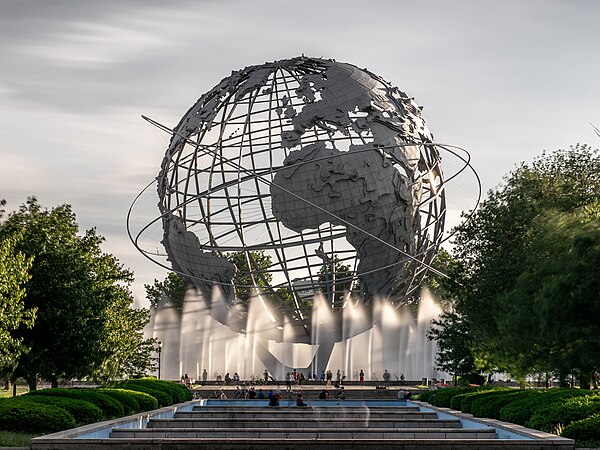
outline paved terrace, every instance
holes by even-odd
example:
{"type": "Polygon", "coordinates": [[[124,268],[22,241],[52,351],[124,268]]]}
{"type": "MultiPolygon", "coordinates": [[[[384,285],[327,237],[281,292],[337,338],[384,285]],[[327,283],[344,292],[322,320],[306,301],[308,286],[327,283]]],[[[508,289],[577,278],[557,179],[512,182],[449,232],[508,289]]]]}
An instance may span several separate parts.
{"type": "Polygon", "coordinates": [[[380,397],[395,398],[397,391],[349,388],[346,401],[329,400],[324,402],[310,399],[323,389],[321,385],[311,389],[304,389],[303,394],[309,406],[305,408],[294,407],[295,394],[287,394],[279,407],[270,407],[250,401],[238,400],[216,401],[196,401],[98,424],[90,425],[34,439],[31,447],[35,450],[146,450],[150,449],[173,450],[212,449],[342,449],[365,450],[372,449],[419,450],[423,449],[444,450],[485,450],[489,449],[524,450],[570,450],[574,448],[573,441],[549,434],[494,420],[474,418],[470,415],[418,402],[402,403],[380,397]],[[371,398],[378,397],[362,405],[358,399],[371,398]]]}

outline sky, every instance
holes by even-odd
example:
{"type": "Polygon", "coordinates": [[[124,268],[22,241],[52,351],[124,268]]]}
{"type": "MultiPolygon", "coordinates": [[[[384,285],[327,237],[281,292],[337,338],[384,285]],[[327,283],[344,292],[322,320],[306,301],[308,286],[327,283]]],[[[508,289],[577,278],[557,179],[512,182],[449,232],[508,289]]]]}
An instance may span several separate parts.
{"type": "MultiPolygon", "coordinates": [[[[329,58],[367,68],[415,98],[437,142],[466,147],[482,182],[484,192],[502,183],[502,177],[522,161],[529,161],[542,153],[584,142],[598,148],[600,140],[589,123],[600,126],[600,32],[600,2],[595,0],[445,0],[361,0],[245,0],[143,1],[121,0],[0,0],[0,198],[6,198],[8,212],[16,209],[32,194],[46,207],[71,203],[82,231],[94,227],[107,239],[103,247],[136,273],[133,289],[137,304],[144,305],[144,284],[165,277],[165,271],[142,257],[127,236],[126,216],[133,199],[157,174],[169,137],[140,118],[142,114],[173,127],[199,97],[236,69],[300,55],[329,58]]],[[[458,224],[460,211],[472,208],[477,194],[474,178],[461,177],[449,191],[449,227],[458,224]]],[[[148,218],[156,217],[157,211],[149,210],[148,218]]]]}

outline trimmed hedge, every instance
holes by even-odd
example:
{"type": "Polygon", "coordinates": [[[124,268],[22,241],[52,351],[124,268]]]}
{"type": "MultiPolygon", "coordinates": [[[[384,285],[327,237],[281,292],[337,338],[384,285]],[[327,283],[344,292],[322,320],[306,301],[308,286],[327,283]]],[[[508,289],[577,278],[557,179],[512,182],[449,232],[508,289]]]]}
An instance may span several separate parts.
{"type": "Polygon", "coordinates": [[[463,394],[454,397],[451,402],[453,408],[466,413],[472,413],[472,406],[475,401],[493,396],[510,391],[510,388],[489,386],[487,387],[481,387],[474,391],[463,394]]]}
{"type": "Polygon", "coordinates": [[[114,387],[137,391],[144,392],[156,398],[160,407],[177,403],[181,403],[192,399],[192,395],[188,388],[182,385],[169,381],[159,380],[151,378],[142,378],[140,379],[132,379],[119,383],[114,387]]]}
{"type": "Polygon", "coordinates": [[[151,411],[158,408],[158,400],[150,394],[144,392],[132,390],[120,389],[109,389],[113,391],[117,390],[129,393],[137,402],[139,405],[139,412],[151,411]]]}
{"type": "Polygon", "coordinates": [[[136,384],[126,381],[127,382],[120,383],[115,386],[117,388],[128,390],[136,391],[148,394],[156,399],[158,403],[158,407],[168,406],[175,403],[170,395],[166,392],[141,385],[136,384]]]}
{"type": "Polygon", "coordinates": [[[574,422],[564,428],[561,434],[564,437],[576,440],[578,446],[584,446],[596,447],[600,441],[600,414],[596,414],[596,415],[580,420],[574,422]]]}
{"type": "Polygon", "coordinates": [[[432,394],[433,391],[425,391],[420,394],[419,395],[418,400],[425,402],[429,402],[430,404],[430,398],[432,394]]]}
{"type": "Polygon", "coordinates": [[[447,388],[441,389],[434,391],[430,397],[430,401],[433,405],[443,407],[451,407],[451,399],[457,395],[475,391],[478,389],[474,387],[453,387],[451,388],[447,388]]]}
{"type": "Polygon", "coordinates": [[[114,418],[155,409],[159,407],[191,400],[192,394],[186,387],[167,381],[152,379],[136,379],[119,383],[116,389],[101,388],[91,389],[48,389],[33,391],[19,397],[0,400],[0,430],[41,434],[68,429],[76,426],[100,421],[106,418],[114,418]]]}
{"type": "Polygon", "coordinates": [[[52,405],[47,405],[34,402],[19,401],[18,398],[0,399],[0,429],[37,434],[42,433],[50,433],[75,427],[76,423],[75,419],[72,414],[62,408],[52,405]]]}
{"type": "Polygon", "coordinates": [[[483,417],[495,419],[500,419],[500,412],[503,407],[521,398],[525,398],[528,396],[527,391],[516,390],[502,390],[504,391],[495,392],[494,395],[481,396],[471,403],[471,413],[476,417],[483,417]]]}
{"type": "Polygon", "coordinates": [[[532,413],[538,402],[540,397],[544,394],[542,391],[532,390],[529,396],[513,402],[501,408],[499,416],[500,420],[517,424],[524,426],[530,418],[532,413]]]}
{"type": "Polygon", "coordinates": [[[94,404],[88,401],[71,398],[50,396],[28,395],[23,395],[15,399],[18,401],[27,403],[32,402],[40,404],[57,406],[69,412],[74,418],[77,426],[93,423],[103,420],[104,415],[101,409],[94,404]]]}
{"type": "Polygon", "coordinates": [[[132,379],[125,382],[127,385],[138,386],[165,392],[171,397],[173,403],[181,403],[192,399],[192,394],[188,388],[181,384],[163,380],[158,380],[154,378],[142,378],[138,379],[132,379]]]}
{"type": "Polygon", "coordinates": [[[590,395],[573,397],[567,399],[562,403],[549,405],[548,407],[535,411],[527,423],[529,427],[552,433],[556,433],[558,424],[564,426],[576,421],[584,419],[594,415],[600,412],[600,395],[596,394],[588,394],[590,395]]]}
{"type": "Polygon", "coordinates": [[[141,412],[139,403],[136,398],[132,395],[133,391],[129,391],[118,389],[97,388],[95,391],[108,396],[119,402],[123,407],[125,415],[129,415],[141,412]]]}
{"type": "Polygon", "coordinates": [[[104,417],[108,419],[112,418],[121,417],[124,415],[124,410],[123,405],[116,400],[109,396],[98,392],[94,389],[76,388],[69,389],[63,388],[56,388],[52,389],[46,389],[33,391],[25,395],[53,396],[73,398],[87,401],[96,405],[102,410],[104,417]]]}

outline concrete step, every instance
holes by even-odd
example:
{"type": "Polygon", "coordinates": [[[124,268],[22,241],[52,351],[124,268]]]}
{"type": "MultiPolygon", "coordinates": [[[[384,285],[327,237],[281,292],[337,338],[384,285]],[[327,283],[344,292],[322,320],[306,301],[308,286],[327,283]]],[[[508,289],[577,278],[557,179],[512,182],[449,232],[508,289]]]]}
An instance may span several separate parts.
{"type": "Polygon", "coordinates": [[[110,438],[129,439],[149,438],[154,439],[205,439],[209,438],[232,439],[260,439],[266,438],[293,439],[334,439],[343,440],[368,439],[492,439],[496,437],[495,429],[491,428],[471,429],[433,428],[407,428],[401,429],[385,428],[376,430],[361,428],[353,428],[330,430],[311,428],[306,428],[299,430],[291,430],[287,428],[258,428],[254,429],[216,428],[199,429],[179,428],[162,429],[158,428],[134,429],[124,429],[114,428],[111,433],[110,438]]]}
{"type": "Polygon", "coordinates": [[[343,401],[332,401],[330,406],[320,406],[310,405],[307,407],[298,407],[294,405],[287,407],[268,407],[268,400],[262,399],[265,405],[250,405],[232,406],[226,405],[213,406],[209,405],[205,406],[194,406],[192,411],[215,412],[223,411],[225,409],[232,412],[241,413],[256,411],[287,410],[302,411],[321,411],[328,412],[337,410],[354,411],[386,412],[395,411],[401,412],[408,411],[420,411],[420,407],[412,405],[397,405],[391,404],[388,406],[384,405],[378,406],[354,406],[350,404],[344,404],[343,401]]]}
{"type": "Polygon", "coordinates": [[[382,418],[378,419],[368,418],[338,418],[334,417],[312,418],[283,418],[265,417],[258,419],[246,417],[224,419],[220,418],[160,419],[151,419],[146,426],[150,428],[189,428],[193,429],[200,428],[277,428],[281,427],[292,428],[417,428],[460,428],[461,424],[459,419],[441,419],[433,418],[427,419],[417,418],[398,420],[391,418],[382,418]]]}

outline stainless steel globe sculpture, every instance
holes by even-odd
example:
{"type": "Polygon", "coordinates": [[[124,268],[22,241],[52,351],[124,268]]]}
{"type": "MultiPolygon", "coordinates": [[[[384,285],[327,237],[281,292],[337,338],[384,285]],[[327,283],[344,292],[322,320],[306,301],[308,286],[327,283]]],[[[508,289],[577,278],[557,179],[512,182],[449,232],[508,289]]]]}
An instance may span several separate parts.
{"type": "Polygon", "coordinates": [[[237,331],[244,331],[248,295],[259,295],[270,309],[276,323],[293,323],[299,330],[297,341],[310,338],[312,295],[322,293],[335,314],[349,301],[370,305],[379,296],[399,306],[412,300],[442,238],[446,210],[445,189],[438,149],[421,116],[421,109],[409,96],[370,71],[332,60],[300,57],[249,67],[233,73],[200,98],[186,113],[174,130],[158,176],[159,207],[165,235],[162,241],[173,269],[184,276],[210,302],[217,286],[229,313],[221,320],[237,331]]]}

